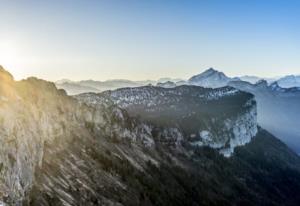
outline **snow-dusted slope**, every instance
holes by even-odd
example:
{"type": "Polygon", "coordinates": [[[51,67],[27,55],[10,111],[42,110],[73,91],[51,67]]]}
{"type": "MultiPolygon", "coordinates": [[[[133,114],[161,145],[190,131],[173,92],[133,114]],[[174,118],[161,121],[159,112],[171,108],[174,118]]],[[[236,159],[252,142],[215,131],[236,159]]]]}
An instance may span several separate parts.
{"type": "Polygon", "coordinates": [[[232,81],[232,79],[228,77],[222,72],[217,71],[212,68],[209,69],[198,75],[196,75],[190,78],[188,81],[189,84],[194,85],[210,88],[215,88],[227,86],[228,82],[232,81]]]}
{"type": "Polygon", "coordinates": [[[131,116],[138,117],[147,122],[153,124],[152,130],[159,126],[166,126],[174,129],[181,134],[176,136],[182,136],[193,145],[207,145],[217,149],[226,156],[230,156],[233,152],[235,147],[248,143],[257,132],[256,113],[256,105],[253,96],[228,87],[217,89],[207,89],[195,86],[182,86],[168,89],[159,87],[147,86],[149,87],[128,88],[105,92],[100,94],[82,94],[76,97],[81,101],[91,104],[101,104],[112,101],[113,103],[126,110],[131,116]],[[209,138],[205,138],[201,135],[205,130],[208,134],[209,138]]]}
{"type": "Polygon", "coordinates": [[[300,87],[300,75],[289,75],[284,77],[283,77],[277,80],[277,82],[280,87],[287,88],[296,87],[300,87]]]}

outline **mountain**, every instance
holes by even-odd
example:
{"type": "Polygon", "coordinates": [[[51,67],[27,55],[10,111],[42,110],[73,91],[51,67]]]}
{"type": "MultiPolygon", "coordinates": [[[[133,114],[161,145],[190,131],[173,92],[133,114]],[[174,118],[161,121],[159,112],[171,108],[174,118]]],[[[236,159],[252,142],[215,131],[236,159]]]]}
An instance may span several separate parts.
{"type": "Polygon", "coordinates": [[[177,78],[172,78],[164,77],[166,78],[161,78],[157,80],[157,83],[161,83],[172,82],[176,82],[185,81],[183,79],[177,78]]]}
{"type": "Polygon", "coordinates": [[[265,80],[269,83],[271,83],[277,80],[279,78],[270,78],[262,77],[254,76],[244,75],[246,76],[242,76],[238,77],[240,80],[248,82],[254,84],[261,80],[265,80]]]}
{"type": "Polygon", "coordinates": [[[263,80],[263,78],[255,76],[252,76],[246,75],[244,76],[240,76],[239,79],[243,81],[244,81],[254,84],[261,80],[263,80]]]}
{"type": "Polygon", "coordinates": [[[165,82],[161,83],[162,82],[157,83],[157,86],[160,87],[168,88],[172,88],[177,86],[176,83],[169,81],[165,82]]]}
{"type": "Polygon", "coordinates": [[[96,92],[100,92],[108,90],[112,90],[125,87],[133,87],[144,86],[150,84],[156,84],[156,82],[154,81],[149,80],[141,81],[134,81],[118,79],[113,80],[101,81],[87,80],[77,81],[77,82],[64,79],[60,80],[55,83],[58,88],[66,90],[69,95],[74,95],[82,93],[93,92],[98,93],[96,92]]]}
{"type": "Polygon", "coordinates": [[[298,153],[300,153],[300,129],[298,125],[300,110],[300,88],[281,88],[276,81],[270,85],[265,81],[263,80],[255,84],[250,83],[241,81],[230,82],[228,85],[237,89],[254,94],[257,102],[258,108],[258,123],[286,143],[298,153]]]}
{"type": "Polygon", "coordinates": [[[17,81],[7,71],[0,69],[0,146],[0,205],[37,205],[41,206],[62,205],[219,205],[298,205],[300,194],[300,158],[283,143],[257,125],[254,95],[231,88],[211,89],[188,85],[174,88],[167,88],[148,86],[136,88],[128,88],[100,93],[81,94],[73,97],[67,95],[64,90],[56,88],[55,84],[32,77],[25,80],[17,81]]]}
{"type": "Polygon", "coordinates": [[[188,81],[189,84],[199,86],[210,88],[215,88],[222,87],[226,86],[229,82],[235,80],[235,79],[227,77],[223,72],[220,72],[211,68],[198,75],[196,75],[190,78],[188,81]]]}
{"type": "Polygon", "coordinates": [[[57,88],[62,89],[64,89],[70,95],[74,95],[82,93],[92,92],[96,92],[95,93],[102,91],[98,89],[90,86],[86,86],[75,82],[69,81],[71,82],[64,82],[60,81],[59,83],[56,83],[57,88]]]}
{"type": "Polygon", "coordinates": [[[132,81],[128,80],[124,80],[120,79],[118,80],[109,80],[102,82],[101,81],[87,80],[80,81],[79,84],[82,85],[96,88],[97,89],[103,91],[107,90],[111,90],[124,87],[135,87],[143,85],[143,83],[139,83],[132,81]]]}
{"type": "Polygon", "coordinates": [[[72,83],[74,81],[67,79],[62,79],[55,82],[57,84],[72,83]]]}
{"type": "Polygon", "coordinates": [[[300,77],[292,75],[281,78],[267,78],[252,76],[247,75],[239,77],[234,77],[232,78],[227,76],[222,72],[216,70],[211,68],[202,73],[191,77],[188,81],[178,78],[161,78],[156,81],[149,80],[141,81],[134,81],[123,79],[119,79],[103,81],[86,80],[78,81],[72,81],[67,79],[63,79],[55,82],[56,86],[61,89],[64,89],[70,95],[76,95],[81,93],[94,92],[96,93],[109,90],[113,90],[126,87],[137,87],[149,85],[158,85],[162,87],[171,87],[183,85],[193,85],[205,87],[210,88],[215,88],[227,86],[229,82],[234,81],[245,81],[254,84],[261,80],[266,80],[270,84],[276,81],[280,87],[286,88],[293,87],[300,87],[300,77]]]}
{"type": "Polygon", "coordinates": [[[300,87],[300,75],[296,76],[297,75],[289,75],[284,77],[283,77],[279,79],[276,81],[280,87],[284,88],[299,87],[300,87]]]}

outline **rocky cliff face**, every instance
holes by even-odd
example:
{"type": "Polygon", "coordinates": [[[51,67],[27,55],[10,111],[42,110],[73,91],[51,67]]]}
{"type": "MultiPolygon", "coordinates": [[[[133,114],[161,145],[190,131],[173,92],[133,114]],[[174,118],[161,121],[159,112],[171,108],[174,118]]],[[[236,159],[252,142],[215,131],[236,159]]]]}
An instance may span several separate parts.
{"type": "Polygon", "coordinates": [[[0,112],[1,124],[0,133],[1,137],[0,166],[1,177],[0,182],[0,200],[12,205],[20,205],[31,190],[35,180],[36,171],[42,168],[45,158],[45,144],[52,148],[47,157],[60,152],[68,148],[74,138],[95,138],[99,136],[108,138],[115,141],[122,141],[133,142],[150,147],[154,144],[152,137],[147,125],[139,124],[133,120],[130,120],[124,111],[112,105],[103,105],[99,107],[90,107],[81,104],[74,99],[66,95],[63,90],[57,90],[53,83],[48,82],[34,78],[30,78],[16,83],[7,72],[1,72],[1,78],[7,80],[0,83],[5,92],[1,92],[0,112]]]}
{"type": "Polygon", "coordinates": [[[52,83],[39,80],[35,78],[31,78],[25,81],[14,82],[7,73],[0,73],[2,79],[11,79],[6,82],[1,81],[1,87],[5,88],[5,92],[1,92],[0,113],[1,124],[0,133],[1,137],[0,168],[1,175],[0,184],[0,199],[7,200],[15,200],[10,204],[16,204],[23,199],[26,194],[30,189],[33,182],[36,168],[41,166],[43,157],[45,143],[54,141],[58,138],[67,138],[70,134],[70,127],[80,125],[74,113],[76,105],[65,95],[63,91],[58,91],[52,83]]]}

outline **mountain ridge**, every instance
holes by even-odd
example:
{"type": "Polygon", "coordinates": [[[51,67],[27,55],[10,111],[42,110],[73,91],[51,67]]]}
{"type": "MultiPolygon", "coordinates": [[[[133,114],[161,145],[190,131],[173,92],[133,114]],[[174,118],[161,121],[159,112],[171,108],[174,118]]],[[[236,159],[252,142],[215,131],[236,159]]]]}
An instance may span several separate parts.
{"type": "MultiPolygon", "coordinates": [[[[190,84],[195,85],[206,87],[211,87],[215,88],[225,86],[231,81],[238,81],[240,80],[249,82],[253,84],[257,83],[260,80],[266,80],[270,84],[276,81],[280,81],[285,77],[272,78],[268,78],[253,76],[227,77],[224,73],[219,71],[212,68],[209,68],[201,73],[193,76],[189,80],[185,80],[178,78],[175,79],[171,78],[161,78],[156,81],[153,80],[135,81],[123,79],[115,79],[103,81],[89,80],[73,81],[66,79],[59,80],[55,82],[58,88],[65,89],[69,95],[74,95],[87,92],[101,92],[107,90],[112,90],[124,87],[134,87],[150,85],[157,85],[164,86],[167,82],[169,88],[172,83],[174,85],[171,87],[182,85],[190,84]],[[197,77],[202,79],[200,83],[196,81],[197,77]],[[208,74],[213,75],[209,78],[208,74]],[[214,82],[214,84],[211,83],[214,82]]],[[[294,83],[290,83],[289,86],[284,87],[297,87],[298,85],[294,83]]],[[[297,77],[296,75],[293,76],[297,77]]]]}

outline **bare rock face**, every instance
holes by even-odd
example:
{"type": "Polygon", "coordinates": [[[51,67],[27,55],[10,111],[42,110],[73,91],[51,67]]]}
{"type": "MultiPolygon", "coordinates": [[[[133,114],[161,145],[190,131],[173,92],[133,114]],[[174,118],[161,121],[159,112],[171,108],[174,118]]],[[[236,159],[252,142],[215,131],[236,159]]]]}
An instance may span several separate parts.
{"type": "Polygon", "coordinates": [[[73,120],[72,115],[62,115],[63,111],[73,110],[74,106],[65,104],[65,99],[69,98],[60,94],[52,83],[47,82],[33,78],[18,82],[13,82],[11,75],[4,71],[1,71],[2,78],[7,81],[1,82],[1,86],[9,91],[9,97],[6,92],[0,94],[6,98],[1,100],[0,113],[1,121],[0,136],[1,148],[0,156],[1,162],[0,199],[6,200],[11,204],[19,204],[25,196],[27,191],[30,189],[34,179],[35,169],[41,166],[42,162],[45,142],[52,142],[56,138],[62,138],[68,135],[65,127],[73,120]]]}
{"type": "MultiPolygon", "coordinates": [[[[15,82],[12,77],[8,72],[1,68],[0,73],[1,80],[0,85],[2,89],[0,93],[0,142],[1,146],[0,155],[0,200],[9,205],[22,205],[30,195],[30,192],[35,184],[36,180],[37,171],[42,171],[47,164],[47,160],[56,163],[60,159],[55,155],[61,153],[70,147],[74,139],[81,138],[87,141],[78,146],[83,146],[98,138],[108,138],[109,141],[116,142],[124,141],[128,143],[133,142],[140,144],[148,148],[153,147],[154,142],[148,125],[142,124],[130,119],[126,112],[117,107],[110,105],[106,105],[98,107],[92,107],[79,102],[71,97],[67,96],[64,90],[58,90],[53,83],[42,80],[32,77],[25,80],[15,82]],[[53,160],[53,156],[58,159],[53,160]]],[[[142,161],[148,161],[147,155],[143,155],[142,161]]],[[[137,163],[131,159],[132,163],[138,167],[142,167],[137,163]]],[[[46,180],[50,184],[46,188],[55,186],[51,182],[46,180]]],[[[124,152],[117,151],[122,155],[127,157],[124,152]]],[[[47,195],[54,195],[54,193],[47,193],[47,195]]],[[[61,201],[68,201],[62,197],[61,201]]]]}

